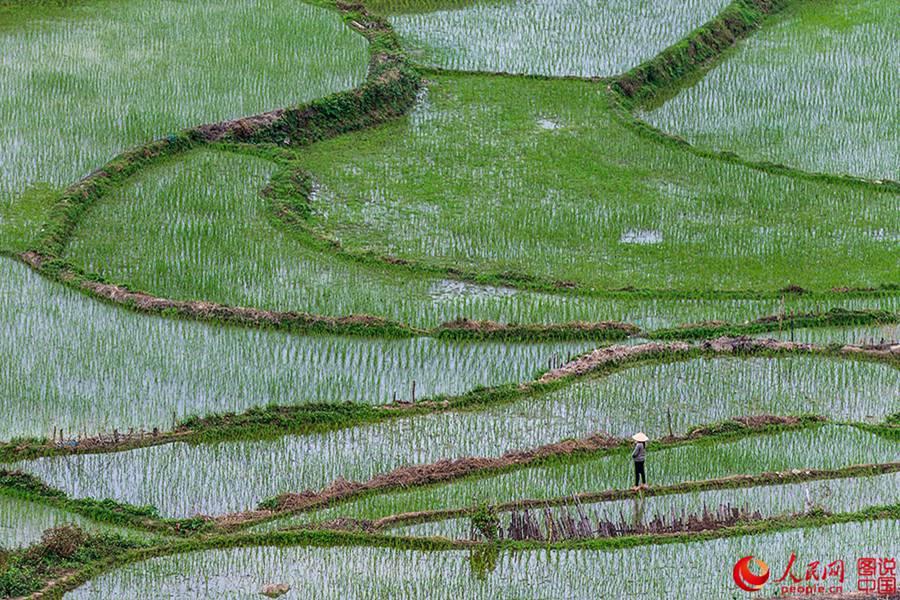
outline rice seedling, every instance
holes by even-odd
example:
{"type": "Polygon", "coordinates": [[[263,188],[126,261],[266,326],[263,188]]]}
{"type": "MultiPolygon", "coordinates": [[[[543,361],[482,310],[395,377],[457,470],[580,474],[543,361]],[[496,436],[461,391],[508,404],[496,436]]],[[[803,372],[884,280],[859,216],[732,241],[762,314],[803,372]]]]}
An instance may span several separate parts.
{"type": "Polygon", "coordinates": [[[750,554],[767,561],[777,578],[785,568],[792,551],[797,555],[796,571],[813,561],[846,561],[845,589],[857,589],[855,558],[866,556],[895,556],[900,548],[900,521],[882,520],[696,542],[645,546],[613,550],[537,550],[501,553],[492,560],[481,561],[466,551],[425,552],[384,548],[257,547],[207,551],[157,558],[133,564],[101,576],[72,592],[71,597],[79,600],[130,597],[136,600],[187,595],[196,598],[254,598],[265,583],[284,582],[291,586],[290,597],[369,598],[394,597],[432,599],[478,598],[690,598],[716,600],[739,595],[730,574],[737,559],[750,554]]]}
{"type": "Polygon", "coordinates": [[[368,59],[366,41],[346,27],[336,13],[301,2],[282,0],[200,0],[193,2],[100,0],[86,3],[44,3],[5,10],[0,23],[0,159],[0,247],[20,249],[41,222],[44,208],[55,190],[94,169],[124,149],[186,127],[256,113],[306,101],[358,85],[365,77],[368,59]]]}
{"type": "MultiPolygon", "coordinates": [[[[842,2],[801,2],[793,4],[779,21],[748,38],[729,57],[696,83],[659,107],[652,109],[642,116],[657,127],[682,136],[699,145],[733,151],[752,159],[783,163],[812,171],[846,173],[873,178],[900,179],[900,135],[895,124],[900,122],[900,57],[896,51],[886,50],[897,46],[896,22],[900,19],[900,5],[890,0],[842,2]]],[[[868,232],[896,249],[900,231],[894,224],[868,232]]]]}
{"type": "MultiPolygon", "coordinates": [[[[623,320],[649,330],[711,320],[738,323],[781,312],[821,313],[833,307],[900,310],[896,288],[900,195],[871,186],[768,173],[686,152],[624,124],[603,82],[432,73],[411,115],[378,127],[293,150],[207,148],[168,160],[107,191],[78,224],[63,257],[96,277],[166,297],[335,316],[373,314],[424,329],[461,317],[510,323],[623,320]],[[314,175],[307,232],[279,222],[262,190],[277,171],[290,166],[314,175]],[[882,288],[881,293],[842,294],[832,288],[882,288]],[[818,293],[777,298],[787,285],[818,293]],[[401,260],[354,260],[342,252],[401,260]],[[311,234],[339,242],[331,252],[311,234]]],[[[192,126],[303,102],[361,84],[367,71],[368,45],[333,10],[286,0],[143,0],[5,4],[0,2],[0,254],[27,249],[60,189],[125,148],[192,126]]],[[[422,399],[526,380],[597,345],[591,342],[550,343],[463,342],[427,337],[400,339],[307,335],[148,316],[103,304],[0,256],[0,440],[169,428],[185,418],[265,406],[422,399]]],[[[654,439],[739,415],[820,413],[835,421],[878,422],[899,410],[900,377],[890,365],[819,357],[724,358],[639,366],[482,409],[426,414],[301,435],[243,437],[215,444],[174,443],[119,452],[45,457],[13,464],[74,498],[117,501],[156,507],[165,518],[248,510],[277,495],[367,480],[396,468],[467,456],[491,457],[602,431],[623,437],[642,429],[654,439]]],[[[375,598],[661,597],[720,598],[731,593],[730,567],[749,552],[778,564],[790,550],[809,560],[897,554],[898,521],[885,520],[682,544],[615,550],[528,551],[487,557],[462,551],[427,552],[362,546],[223,549],[149,560],[107,574],[75,591],[74,598],[256,597],[266,583],[288,582],[291,596],[375,598]]],[[[883,0],[842,6],[799,4],[695,85],[648,115],[655,124],[716,148],[747,147],[748,157],[876,177],[896,177],[897,134],[881,124],[897,122],[895,56],[881,51],[898,10],[883,0]]],[[[417,60],[444,68],[595,77],[621,72],[652,56],[722,9],[729,0],[555,1],[373,0],[393,21],[417,60]]],[[[545,461],[429,486],[400,486],[254,527],[257,532],[341,517],[372,519],[409,511],[466,507],[629,487],[633,479],[629,451],[617,448],[545,461]]],[[[652,485],[797,469],[827,469],[900,460],[900,445],[886,430],[836,423],[649,448],[647,470],[652,485]]],[[[696,530],[687,514],[725,527],[743,519],[856,510],[895,502],[900,473],[776,486],[708,491],[583,505],[599,528],[696,530]]],[[[5,550],[28,545],[45,529],[66,523],[161,544],[170,542],[94,521],[0,493],[0,579],[17,576],[5,550]]],[[[896,341],[895,325],[830,329],[783,329],[768,336],[824,343],[896,341]]],[[[467,519],[400,527],[394,534],[466,537],[467,519]]],[[[520,513],[499,514],[516,539],[554,538],[520,513]]],[[[96,569],[120,544],[58,567],[96,569]]],[[[233,543],[235,538],[208,538],[181,522],[196,544],[233,543]]],[[[323,115],[340,102],[379,102],[365,94],[322,104],[323,115]]],[[[560,524],[572,508],[547,508],[547,523],[560,524]]],[[[30,589],[63,572],[50,569],[26,582],[30,589]]],[[[377,53],[390,45],[382,31],[377,53]]],[[[389,538],[388,544],[427,543],[389,538]]]]}
{"type": "MultiPolygon", "coordinates": [[[[691,445],[653,451],[652,442],[648,448],[647,474],[651,484],[665,485],[684,481],[718,478],[736,474],[748,474],[804,468],[833,469],[855,464],[892,461],[900,458],[900,444],[845,426],[830,425],[812,430],[790,431],[724,443],[691,445]]],[[[489,477],[464,479],[446,484],[366,497],[327,509],[291,517],[278,522],[268,523],[267,527],[344,517],[375,519],[394,514],[416,511],[466,507],[484,502],[493,503],[511,502],[519,498],[552,498],[580,492],[627,488],[634,482],[629,453],[523,469],[489,477]]],[[[886,503],[893,502],[891,495],[882,500],[886,503]]]]}
{"type": "Polygon", "coordinates": [[[600,2],[503,0],[490,2],[448,2],[444,0],[417,2],[382,0],[372,7],[391,14],[390,21],[407,46],[412,56],[427,64],[453,70],[506,72],[561,76],[607,76],[623,72],[650,58],[711,18],[727,4],[727,0],[692,0],[675,4],[669,0],[653,0],[600,2]]]}
{"type": "Polygon", "coordinates": [[[580,296],[532,292],[499,286],[479,285],[355,263],[310,248],[272,223],[260,190],[266,185],[276,165],[257,158],[203,150],[154,169],[106,197],[85,217],[67,251],[68,258],[88,271],[170,298],[211,300],[235,306],[250,306],[275,310],[298,310],[325,315],[374,314],[425,328],[464,316],[507,323],[541,323],[612,320],[635,323],[647,329],[715,319],[737,322],[786,310],[806,311],[835,306],[900,308],[900,296],[814,300],[794,296],[783,305],[779,300],[673,299],[580,296]]]}
{"type": "Polygon", "coordinates": [[[529,380],[555,355],[564,359],[587,350],[592,343],[465,343],[431,339],[371,339],[331,336],[300,336],[287,333],[209,325],[188,321],[151,318],[112,307],[46,280],[7,258],[0,261],[0,440],[20,436],[52,437],[52,431],[62,429],[67,437],[132,428],[165,429],[189,415],[242,411],[254,406],[350,401],[377,404],[410,398],[412,381],[416,382],[418,398],[462,393],[478,386],[529,380]]]}
{"type": "Polygon", "coordinates": [[[361,482],[399,467],[467,456],[499,456],[508,451],[526,449],[604,431],[624,438],[641,429],[657,439],[667,432],[667,408],[671,408],[675,433],[685,433],[688,426],[746,414],[818,412],[827,407],[831,417],[850,419],[896,411],[900,380],[895,370],[882,365],[815,359],[788,358],[784,359],[704,360],[630,369],[605,378],[576,383],[560,391],[477,412],[453,412],[420,416],[313,434],[281,437],[274,440],[230,442],[211,445],[170,444],[115,453],[42,458],[19,465],[47,482],[80,497],[114,498],[138,505],[155,505],[167,516],[226,513],[248,509],[267,498],[283,492],[322,489],[338,478],[361,482]]]}
{"type": "Polygon", "coordinates": [[[59,509],[5,494],[0,494],[0,549],[10,550],[28,546],[39,540],[44,530],[68,524],[75,525],[89,532],[114,532],[121,535],[146,537],[145,535],[131,530],[95,522],[76,514],[59,509]]]}
{"type": "Polygon", "coordinates": [[[20,194],[13,200],[12,194],[5,194],[0,187],[0,251],[6,252],[26,250],[30,242],[36,238],[41,224],[45,222],[57,190],[49,185],[34,185],[20,194]]]}
{"type": "Polygon", "coordinates": [[[778,290],[789,284],[822,291],[844,285],[875,286],[897,281],[896,243],[882,233],[900,230],[900,196],[884,191],[771,174],[712,159],[705,159],[641,136],[612,117],[602,86],[578,81],[549,81],[467,75],[438,77],[407,119],[317,144],[302,153],[302,162],[316,177],[320,186],[313,200],[313,223],[321,233],[337,238],[348,250],[377,252],[440,267],[466,268],[483,273],[520,273],[554,281],[571,281],[590,289],[633,287],[672,290],[778,290]],[[633,243],[627,232],[652,231],[658,243],[633,243]],[[552,118],[561,127],[548,131],[538,120],[552,118]]]}
{"type": "Polygon", "coordinates": [[[617,437],[628,437],[639,430],[658,438],[671,433],[684,434],[690,426],[724,420],[738,416],[764,414],[820,414],[836,420],[879,421],[900,409],[900,372],[888,365],[805,357],[786,357],[777,359],[762,358],[740,359],[713,358],[636,367],[604,377],[582,380],[547,395],[525,407],[519,403],[499,409],[512,415],[526,414],[535,422],[583,423],[617,437]]]}
{"type": "Polygon", "coordinates": [[[888,343],[895,344],[900,340],[900,324],[882,324],[878,325],[847,327],[801,328],[792,331],[787,329],[760,334],[754,337],[784,340],[791,340],[799,342],[826,345],[834,343],[860,345],[888,343]]]}
{"type": "MultiPolygon", "coordinates": [[[[758,513],[764,518],[823,510],[831,513],[850,512],[890,502],[900,482],[900,473],[877,476],[814,481],[795,484],[714,490],[607,502],[581,503],[581,510],[589,515],[608,520],[625,519],[632,523],[644,523],[657,516],[702,514],[703,509],[727,505],[758,513]]],[[[390,530],[393,535],[438,536],[454,539],[467,539],[470,533],[471,519],[466,517],[401,526],[390,530]]],[[[502,527],[509,526],[510,514],[501,512],[498,516],[502,527]]],[[[552,515],[564,514],[565,508],[551,507],[540,511],[549,510],[552,515]]]]}

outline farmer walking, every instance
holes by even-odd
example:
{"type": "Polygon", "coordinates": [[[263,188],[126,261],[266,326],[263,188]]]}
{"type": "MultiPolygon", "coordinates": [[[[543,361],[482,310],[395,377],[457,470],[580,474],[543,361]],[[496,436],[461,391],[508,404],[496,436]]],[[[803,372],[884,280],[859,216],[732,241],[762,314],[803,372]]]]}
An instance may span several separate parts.
{"type": "Polygon", "coordinates": [[[633,435],[632,438],[636,443],[632,456],[634,464],[635,476],[635,484],[633,489],[636,490],[641,487],[641,482],[646,488],[646,477],[644,465],[645,459],[645,444],[649,439],[642,431],[633,435]]]}

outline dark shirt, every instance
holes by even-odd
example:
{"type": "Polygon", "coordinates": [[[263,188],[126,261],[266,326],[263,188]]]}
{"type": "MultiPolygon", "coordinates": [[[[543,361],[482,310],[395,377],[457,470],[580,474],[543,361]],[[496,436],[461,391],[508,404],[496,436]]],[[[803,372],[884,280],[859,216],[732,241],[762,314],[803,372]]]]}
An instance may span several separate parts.
{"type": "Polygon", "coordinates": [[[642,442],[638,442],[635,447],[632,456],[634,462],[644,462],[645,458],[645,444],[642,442]]]}

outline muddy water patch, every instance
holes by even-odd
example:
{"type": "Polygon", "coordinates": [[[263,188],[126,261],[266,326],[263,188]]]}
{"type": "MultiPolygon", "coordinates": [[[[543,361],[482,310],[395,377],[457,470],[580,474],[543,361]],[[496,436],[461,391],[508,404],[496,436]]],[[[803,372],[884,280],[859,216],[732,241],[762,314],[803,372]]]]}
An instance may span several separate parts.
{"type": "Polygon", "coordinates": [[[623,244],[650,245],[661,244],[663,241],[663,235],[661,231],[652,229],[630,229],[623,232],[618,241],[623,244]]]}
{"type": "Polygon", "coordinates": [[[429,295],[433,300],[441,302],[450,302],[460,299],[473,300],[480,299],[509,298],[521,292],[511,287],[483,285],[454,280],[443,279],[434,283],[429,290],[429,295]]]}
{"type": "Polygon", "coordinates": [[[556,120],[550,118],[546,118],[542,117],[537,119],[537,124],[540,129],[550,131],[554,131],[562,128],[564,126],[556,120]]]}

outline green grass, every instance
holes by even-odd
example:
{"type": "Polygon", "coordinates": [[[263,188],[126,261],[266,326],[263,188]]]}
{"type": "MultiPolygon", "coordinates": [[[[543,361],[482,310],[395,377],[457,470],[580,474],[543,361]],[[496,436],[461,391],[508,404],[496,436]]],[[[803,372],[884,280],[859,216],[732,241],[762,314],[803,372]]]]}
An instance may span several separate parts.
{"type": "Polygon", "coordinates": [[[900,296],[815,299],[791,296],[783,307],[779,300],[703,299],[657,299],[625,296],[598,297],[532,292],[503,286],[471,284],[373,263],[361,264],[314,248],[304,233],[286,229],[273,219],[268,201],[260,193],[278,167],[272,162],[250,156],[210,151],[198,151],[145,172],[100,201],[85,216],[66,251],[67,258],[87,271],[169,298],[206,300],[276,310],[296,310],[325,315],[373,314],[420,327],[432,327],[461,316],[510,323],[542,323],[615,320],[652,328],[716,319],[737,322],[786,310],[819,310],[830,306],[900,308],[900,296]]]}
{"type": "Polygon", "coordinates": [[[412,381],[417,381],[417,397],[462,393],[476,387],[529,380],[555,355],[564,360],[593,346],[589,343],[466,343],[423,338],[385,340],[332,336],[304,336],[272,331],[208,325],[195,322],[148,317],[112,307],[43,278],[9,259],[0,259],[0,440],[18,436],[50,437],[54,428],[63,428],[67,438],[83,432],[91,434],[135,427],[169,429],[174,418],[231,411],[240,412],[257,405],[352,401],[373,404],[389,403],[395,390],[399,399],[409,399],[412,381]]]}
{"type": "Polygon", "coordinates": [[[47,219],[51,208],[59,191],[50,184],[35,184],[29,187],[15,198],[10,194],[5,194],[0,188],[0,251],[7,252],[14,252],[23,251],[30,247],[37,239],[41,226],[47,219]]]}
{"type": "Polygon", "coordinates": [[[872,286],[897,283],[896,246],[877,232],[900,228],[899,196],[863,187],[778,176],[716,160],[700,158],[679,148],[643,137],[614,118],[602,86],[576,81],[547,81],[471,75],[437,77],[411,115],[402,121],[318,144],[303,153],[302,162],[320,182],[312,202],[314,228],[340,241],[346,250],[390,255],[442,268],[468,269],[487,274],[516,273],[546,281],[569,280],[586,289],[633,287],[684,291],[735,290],[777,290],[790,284],[820,291],[839,285],[872,286]]]}
{"type": "MultiPolygon", "coordinates": [[[[726,443],[704,443],[659,450],[649,445],[646,467],[649,483],[661,485],[740,474],[750,474],[799,468],[830,469],[856,464],[893,461],[900,457],[900,448],[897,444],[846,426],[830,425],[826,427],[752,437],[726,443]]],[[[372,519],[405,512],[467,507],[484,501],[494,503],[513,501],[518,498],[551,498],[580,492],[627,488],[634,483],[630,453],[623,452],[616,455],[523,469],[484,478],[471,478],[440,485],[364,497],[345,504],[267,524],[269,528],[292,522],[305,522],[345,516],[372,519]]]]}
{"type": "Polygon", "coordinates": [[[105,454],[48,457],[21,463],[21,467],[56,487],[80,497],[110,498],[137,505],[155,505],[166,517],[190,517],[197,513],[216,514],[251,509],[263,500],[284,492],[321,489],[340,477],[360,482],[402,466],[468,456],[499,456],[507,451],[531,448],[571,438],[581,438],[601,430],[624,438],[641,429],[655,439],[667,434],[666,406],[672,407],[674,432],[682,435],[693,425],[749,414],[825,413],[836,419],[861,419],[874,415],[882,418],[897,407],[893,399],[900,395],[900,378],[895,371],[882,365],[793,357],[780,359],[738,359],[700,360],[629,369],[605,378],[576,383],[562,390],[482,410],[424,415],[311,434],[280,437],[276,439],[193,445],[178,443],[105,454]]]}
{"type": "Polygon", "coordinates": [[[390,21],[414,59],[441,68],[470,71],[495,71],[560,76],[608,76],[623,72],[651,57],[712,17],[727,4],[727,0],[694,0],[676,3],[669,0],[628,0],[577,2],[573,0],[556,1],[544,0],[536,1],[514,0],[463,2],[442,0],[422,2],[403,0],[378,0],[372,8],[392,15],[390,21]]]}
{"type": "Polygon", "coordinates": [[[0,15],[0,56],[9,58],[0,62],[0,162],[4,164],[0,180],[0,249],[23,249],[41,223],[48,200],[44,191],[58,189],[98,167],[122,150],[189,126],[252,114],[302,102],[358,85],[365,77],[368,59],[366,40],[346,27],[337,13],[292,0],[201,0],[187,3],[164,0],[100,0],[88,2],[9,8],[0,15]]]}
{"type": "MultiPolygon", "coordinates": [[[[750,159],[771,161],[818,172],[848,173],[873,178],[900,179],[900,135],[896,126],[900,119],[900,104],[897,93],[900,82],[900,56],[889,49],[897,46],[896,22],[900,19],[900,5],[890,0],[852,0],[845,2],[827,0],[816,2],[797,2],[775,23],[750,37],[704,78],[658,108],[642,116],[652,124],[702,146],[733,151],[750,159]]],[[[900,234],[896,224],[886,223],[884,228],[872,230],[870,234],[896,249],[900,234]]]]}
{"type": "MultiPolygon", "coordinates": [[[[865,556],[895,556],[900,548],[900,523],[895,520],[881,520],[695,542],[606,550],[534,550],[502,553],[493,560],[478,560],[466,551],[426,552],[385,548],[258,547],[207,551],[163,557],[129,565],[99,577],[71,593],[69,597],[79,600],[129,597],[137,600],[185,595],[186,590],[194,598],[256,598],[263,584],[282,581],[291,585],[290,597],[367,598],[403,597],[436,600],[463,598],[562,598],[587,599],[620,597],[709,599],[744,598],[732,581],[731,570],[738,559],[751,553],[767,561],[777,579],[786,566],[791,550],[797,554],[797,565],[843,559],[847,566],[845,589],[856,589],[855,558],[865,556]]],[[[776,591],[777,584],[770,583],[765,590],[776,591]]]]}
{"type": "MultiPolygon", "coordinates": [[[[743,509],[750,513],[757,512],[764,518],[791,515],[807,512],[811,509],[821,509],[830,513],[851,512],[883,504],[891,499],[900,482],[900,473],[876,476],[813,481],[798,484],[778,485],[704,491],[607,502],[581,503],[579,508],[595,522],[599,519],[646,523],[658,516],[667,521],[673,515],[701,515],[705,509],[712,511],[723,505],[743,509]]],[[[470,539],[471,517],[462,517],[403,526],[391,529],[393,535],[440,536],[452,539],[470,539]]],[[[578,508],[571,504],[566,507],[553,507],[548,509],[555,515],[578,514],[578,508]]],[[[501,527],[509,527],[509,513],[499,513],[501,527]]],[[[533,509],[532,514],[542,523],[544,509],[533,509]]]]}

